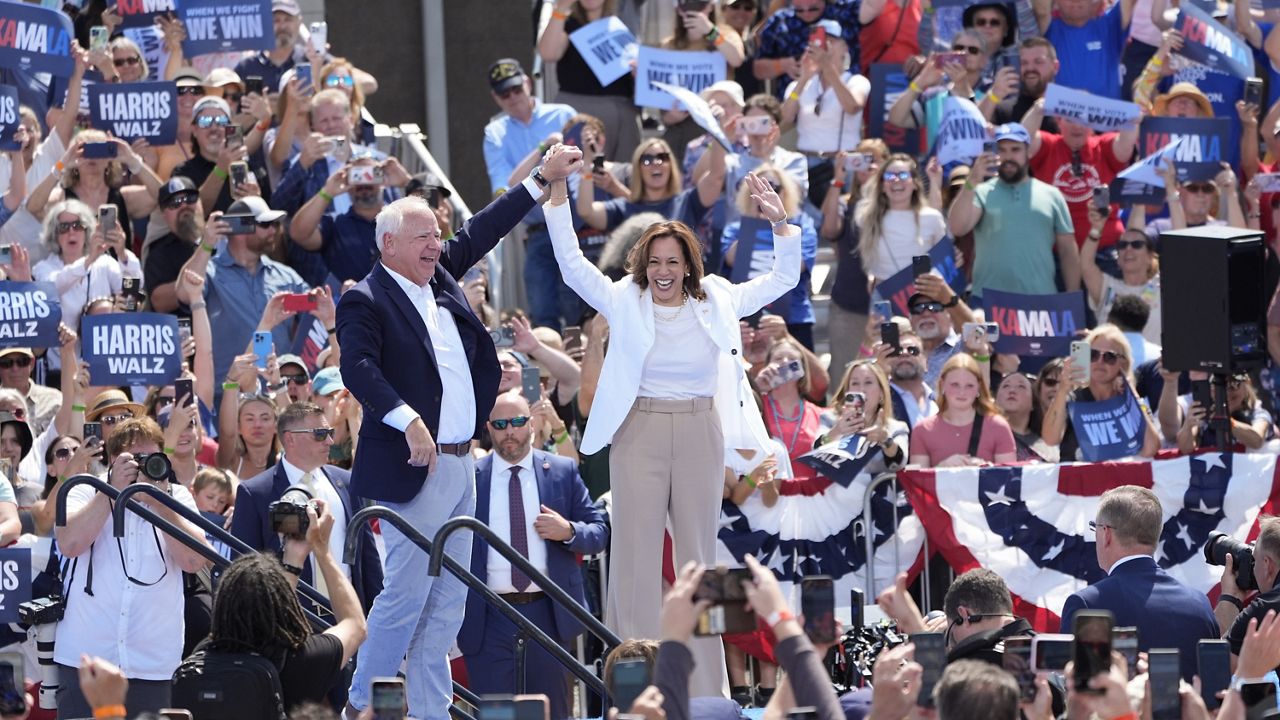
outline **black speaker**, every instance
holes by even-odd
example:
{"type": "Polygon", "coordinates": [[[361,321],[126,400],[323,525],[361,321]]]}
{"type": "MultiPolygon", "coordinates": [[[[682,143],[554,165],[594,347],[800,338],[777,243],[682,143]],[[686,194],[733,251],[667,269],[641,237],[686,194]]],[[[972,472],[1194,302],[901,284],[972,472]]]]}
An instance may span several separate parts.
{"type": "Polygon", "coordinates": [[[1267,302],[1264,286],[1265,251],[1261,231],[1224,226],[1202,226],[1162,233],[1160,244],[1163,366],[1168,370],[1201,370],[1213,373],[1229,373],[1263,366],[1267,355],[1265,317],[1267,302]]]}

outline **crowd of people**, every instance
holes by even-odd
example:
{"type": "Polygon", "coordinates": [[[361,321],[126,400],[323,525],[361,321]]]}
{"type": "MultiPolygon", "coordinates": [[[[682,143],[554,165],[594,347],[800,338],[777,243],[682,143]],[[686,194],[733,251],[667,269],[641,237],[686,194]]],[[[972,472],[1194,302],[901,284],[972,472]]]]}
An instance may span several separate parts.
{"type": "MultiPolygon", "coordinates": [[[[1266,297],[1280,286],[1275,183],[1280,87],[1274,9],[1221,4],[1206,11],[1253,49],[1262,85],[1187,59],[1176,7],[1161,0],[860,0],[678,0],[658,13],[674,22],[660,49],[711,55],[722,79],[697,90],[711,117],[684,106],[636,108],[633,73],[602,85],[573,35],[602,19],[640,20],[631,0],[555,0],[535,48],[559,81],[555,98],[539,98],[522,62],[497,53],[484,78],[497,113],[483,133],[491,202],[460,223],[447,181],[410,171],[378,147],[364,104],[379,82],[312,35],[295,0],[272,0],[274,49],[184,57],[184,22],[162,15],[153,28],[124,28],[115,8],[96,0],[72,12],[77,35],[63,102],[23,104],[12,149],[0,153],[0,270],[8,283],[50,283],[62,309],[56,347],[0,347],[0,545],[32,548],[35,583],[66,605],[59,622],[32,625],[26,676],[41,683],[32,706],[63,718],[135,716],[188,696],[182,669],[222,654],[259,654],[276,668],[282,710],[357,717],[393,696],[413,718],[446,718],[457,679],[481,694],[542,693],[551,720],[577,715],[567,668],[456,574],[429,575],[427,553],[391,522],[359,529],[360,549],[344,554],[351,519],[365,505],[387,506],[428,539],[452,517],[477,516],[507,547],[457,532],[439,549],[564,648],[585,630],[542,586],[554,582],[625,641],[600,657],[611,694],[619,662],[647,661],[650,687],[621,711],[668,718],[727,716],[754,705],[772,719],[804,706],[823,720],[864,716],[900,720],[928,704],[945,718],[1049,715],[1129,717],[1148,663],[1117,664],[1084,683],[1041,678],[1029,697],[1001,667],[1001,640],[1033,634],[998,575],[978,569],[955,578],[940,612],[924,616],[900,577],[878,601],[903,632],[947,632],[947,670],[916,663],[914,642],[881,651],[869,688],[838,697],[830,679],[831,639],[809,639],[773,572],[747,554],[743,593],[760,624],[750,633],[705,632],[721,512],[756,504],[767,514],[788,496],[823,496],[834,482],[805,457],[832,447],[867,457],[862,473],[1096,460],[1098,442],[1077,425],[1078,409],[1129,398],[1136,407],[1129,458],[1220,451],[1280,453],[1272,417],[1280,397],[1280,302],[1266,311],[1268,362],[1219,380],[1163,366],[1159,250],[1166,231],[1220,224],[1264,235],[1266,297]],[[85,318],[139,312],[176,315],[183,328],[179,377],[159,385],[100,385],[85,360],[85,318]],[[1166,201],[1135,205],[1107,188],[1151,149],[1139,143],[1143,119],[1230,117],[1231,143],[1209,176],[1188,175],[1177,161],[1157,167],[1166,201]],[[91,84],[173,81],[179,130],[172,146],[116,138],[78,112],[91,84]],[[1078,352],[1010,354],[998,336],[1019,332],[986,312],[992,293],[1083,296],[1078,352]],[[1138,122],[1109,133],[1045,112],[1050,84],[1137,104],[1138,122]],[[959,163],[938,157],[951,99],[969,101],[986,122],[984,151],[959,163]],[[508,237],[522,238],[524,295],[495,306],[488,256],[508,237]],[[132,513],[114,534],[113,493],[150,482],[173,500],[138,499],[185,540],[132,513]],[[138,31],[165,48],[163,67],[148,67],[138,31]],[[903,87],[875,87],[877,65],[904,75],[903,87]],[[607,588],[580,559],[607,554],[607,588]],[[234,553],[215,525],[261,553],[234,553]],[[302,495],[291,530],[279,507],[302,495]],[[835,250],[830,274],[817,268],[823,244],[835,250]],[[106,480],[107,489],[67,481],[85,473],[106,480]]],[[[1177,646],[1189,682],[1199,640],[1227,637],[1237,678],[1247,685],[1279,666],[1280,523],[1263,520],[1252,567],[1261,594],[1251,602],[1229,559],[1215,606],[1157,566],[1162,506],[1151,491],[1124,485],[1101,496],[1095,518],[1097,563],[1107,577],[1054,608],[1068,633],[1078,610],[1110,610],[1117,626],[1137,626],[1141,651],[1177,646]]],[[[1240,684],[1229,687],[1216,715],[1235,720],[1247,704],[1240,684]]],[[[1182,717],[1211,717],[1197,693],[1181,691],[1182,717]]],[[[4,68],[4,83],[31,87],[36,75],[4,68]]]]}

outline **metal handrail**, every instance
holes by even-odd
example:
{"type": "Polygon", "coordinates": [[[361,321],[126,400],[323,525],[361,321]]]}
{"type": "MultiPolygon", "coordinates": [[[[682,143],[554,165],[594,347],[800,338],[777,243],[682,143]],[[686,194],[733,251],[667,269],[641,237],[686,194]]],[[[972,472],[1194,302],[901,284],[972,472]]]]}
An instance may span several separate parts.
{"type": "Polygon", "coordinates": [[[540,628],[525,617],[467,569],[443,552],[433,553],[433,542],[411,525],[403,516],[384,506],[370,506],[356,513],[348,524],[346,541],[344,549],[344,562],[353,562],[362,536],[361,527],[371,519],[375,517],[390,523],[408,539],[427,553],[435,570],[429,574],[438,577],[441,564],[470,589],[478,593],[524,633],[531,638],[586,685],[603,697],[608,697],[602,680],[583,667],[577,660],[540,628]]]}
{"type": "MultiPolygon", "coordinates": [[[[873,602],[878,593],[875,581],[875,549],[874,545],[875,533],[867,530],[864,534],[866,560],[864,561],[865,597],[866,602],[873,602]]],[[[875,491],[882,485],[888,482],[896,483],[897,477],[896,473],[887,472],[873,478],[867,485],[864,495],[862,520],[865,526],[873,518],[872,502],[875,491]]],[[[894,567],[901,567],[899,560],[899,544],[895,533],[893,546],[894,552],[894,567]]],[[[895,502],[894,513],[894,526],[897,527],[899,520],[895,502]]]]}
{"type": "MultiPolygon", "coordinates": [[[[446,538],[459,529],[468,528],[485,539],[489,545],[513,565],[521,570],[549,596],[568,611],[589,630],[603,641],[611,649],[621,644],[621,639],[539,570],[525,557],[499,536],[488,526],[476,518],[468,515],[449,519],[440,527],[432,541],[433,546],[442,546],[446,538]]],[[[432,554],[427,574],[434,577],[440,574],[442,554],[432,554]]]]}

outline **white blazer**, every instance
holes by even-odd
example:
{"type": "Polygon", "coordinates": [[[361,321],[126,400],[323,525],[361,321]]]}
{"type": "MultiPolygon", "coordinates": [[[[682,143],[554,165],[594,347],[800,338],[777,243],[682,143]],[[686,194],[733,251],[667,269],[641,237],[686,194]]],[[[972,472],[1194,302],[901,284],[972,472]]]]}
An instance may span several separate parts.
{"type": "MultiPolygon", "coordinates": [[[[629,276],[613,283],[582,255],[567,202],[557,206],[545,204],[544,212],[554,252],[566,284],[608,320],[612,333],[580,451],[593,454],[612,442],[614,433],[627,416],[637,397],[644,363],[655,340],[652,296],[648,288],[642,291],[629,276]]],[[[727,446],[752,438],[755,442],[737,447],[761,446],[767,436],[748,383],[743,363],[739,319],[752,314],[796,287],[802,269],[800,228],[788,225],[789,235],[774,234],[774,259],[771,271],[741,284],[733,284],[718,276],[703,276],[702,287],[708,297],[703,302],[690,298],[695,316],[719,350],[719,380],[715,400],[727,446]]]]}

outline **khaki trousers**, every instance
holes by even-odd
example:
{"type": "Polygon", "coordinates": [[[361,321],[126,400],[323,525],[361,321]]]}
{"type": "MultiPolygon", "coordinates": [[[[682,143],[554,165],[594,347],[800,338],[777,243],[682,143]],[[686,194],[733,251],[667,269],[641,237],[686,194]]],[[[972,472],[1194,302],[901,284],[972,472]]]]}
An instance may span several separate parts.
{"type": "MultiPolygon", "coordinates": [[[[661,570],[664,530],[670,520],[676,571],[691,560],[711,566],[715,565],[716,537],[724,474],[723,434],[712,398],[681,400],[639,398],[614,436],[610,453],[611,503],[611,540],[606,622],[620,637],[659,639],[662,598],[661,570]]],[[[728,682],[720,637],[696,637],[689,642],[696,666],[690,681],[690,696],[728,696],[728,682]]]]}

